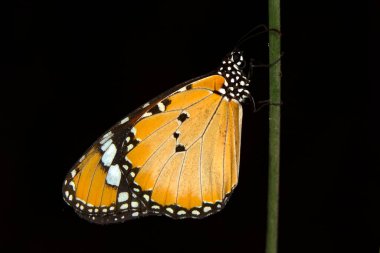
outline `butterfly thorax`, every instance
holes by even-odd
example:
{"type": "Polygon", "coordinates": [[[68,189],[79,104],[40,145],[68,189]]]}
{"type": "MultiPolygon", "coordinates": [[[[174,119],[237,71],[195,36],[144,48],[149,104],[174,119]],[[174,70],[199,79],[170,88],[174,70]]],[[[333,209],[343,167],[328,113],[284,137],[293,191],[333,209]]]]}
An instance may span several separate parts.
{"type": "Polygon", "coordinates": [[[244,102],[244,100],[250,96],[248,89],[249,84],[250,80],[245,76],[242,70],[244,66],[244,60],[241,51],[234,51],[226,56],[218,70],[218,74],[224,77],[225,81],[223,87],[219,89],[219,92],[225,96],[229,99],[234,99],[240,102],[244,102]]]}

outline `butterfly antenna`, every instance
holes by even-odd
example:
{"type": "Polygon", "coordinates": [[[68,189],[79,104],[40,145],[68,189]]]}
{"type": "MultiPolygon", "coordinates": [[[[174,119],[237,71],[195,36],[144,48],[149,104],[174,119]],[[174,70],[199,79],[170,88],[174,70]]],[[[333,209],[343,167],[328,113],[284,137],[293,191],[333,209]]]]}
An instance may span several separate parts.
{"type": "Polygon", "coordinates": [[[235,48],[238,48],[247,38],[252,36],[258,33],[260,33],[267,32],[268,30],[267,26],[263,24],[261,24],[254,27],[245,34],[239,39],[235,48]],[[263,29],[263,31],[257,32],[256,31],[260,29],[263,29]]]}
{"type": "Polygon", "coordinates": [[[269,29],[266,25],[262,24],[255,27],[248,32],[240,39],[239,40],[234,48],[234,50],[237,50],[241,45],[250,40],[263,34],[265,34],[269,32],[275,32],[279,34],[280,35],[282,35],[281,31],[280,31],[277,29],[269,29]],[[260,29],[264,29],[261,31],[256,31],[260,29]]]}

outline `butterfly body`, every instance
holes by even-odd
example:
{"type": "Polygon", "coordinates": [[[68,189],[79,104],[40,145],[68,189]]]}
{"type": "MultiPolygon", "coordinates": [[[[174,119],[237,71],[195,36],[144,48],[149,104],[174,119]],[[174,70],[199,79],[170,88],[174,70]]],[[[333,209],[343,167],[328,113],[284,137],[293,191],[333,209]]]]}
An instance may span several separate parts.
{"type": "Polygon", "coordinates": [[[241,66],[243,59],[240,52],[234,51],[224,59],[221,66],[216,72],[190,80],[171,89],[145,104],[120,121],[95,142],[68,174],[63,185],[64,200],[82,217],[90,221],[103,224],[119,222],[148,215],[165,215],[175,219],[192,218],[202,218],[219,211],[224,207],[237,184],[239,169],[242,112],[241,104],[249,95],[247,88],[250,82],[242,73],[241,66]]]}

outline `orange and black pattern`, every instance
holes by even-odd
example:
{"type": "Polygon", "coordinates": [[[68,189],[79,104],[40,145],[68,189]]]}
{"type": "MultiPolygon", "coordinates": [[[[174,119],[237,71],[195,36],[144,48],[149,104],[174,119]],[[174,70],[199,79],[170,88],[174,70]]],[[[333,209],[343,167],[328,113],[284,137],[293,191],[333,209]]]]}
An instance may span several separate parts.
{"type": "Polygon", "coordinates": [[[244,59],[239,51],[234,51],[225,58],[220,68],[215,73],[188,81],[173,88],[142,106],[122,120],[103,135],[74,166],[65,179],[63,189],[64,200],[82,217],[93,222],[102,224],[118,222],[148,215],[164,215],[174,218],[202,218],[221,210],[227,202],[238,181],[239,169],[242,111],[241,103],[250,96],[247,88],[250,82],[242,73],[241,66],[244,59]]]}

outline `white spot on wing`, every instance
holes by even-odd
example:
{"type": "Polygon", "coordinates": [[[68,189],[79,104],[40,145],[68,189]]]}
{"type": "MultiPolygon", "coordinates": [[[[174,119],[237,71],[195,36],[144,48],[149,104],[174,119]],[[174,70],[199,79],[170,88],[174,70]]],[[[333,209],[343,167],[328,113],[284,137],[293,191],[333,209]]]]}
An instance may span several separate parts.
{"type": "Polygon", "coordinates": [[[193,210],[192,213],[194,215],[198,215],[196,216],[200,215],[200,212],[197,210],[193,210]]]}
{"type": "Polygon", "coordinates": [[[100,144],[103,144],[110,139],[113,135],[113,134],[111,131],[105,134],[100,142],[100,144]]]}
{"type": "Polygon", "coordinates": [[[149,103],[145,103],[142,107],[143,108],[147,108],[145,107],[149,106],[149,103]]]}
{"type": "Polygon", "coordinates": [[[69,184],[69,186],[73,186],[72,187],[75,192],[75,184],[72,180],[69,184]]]}
{"type": "Polygon", "coordinates": [[[103,155],[102,157],[102,161],[105,166],[110,166],[112,163],[117,151],[116,146],[113,144],[111,144],[109,148],[107,150],[103,155]]]}
{"type": "Polygon", "coordinates": [[[121,120],[120,124],[123,124],[129,121],[129,117],[124,118],[123,120],[121,120]]]}
{"type": "Polygon", "coordinates": [[[147,112],[142,115],[143,119],[144,117],[148,117],[152,115],[152,113],[151,112],[147,112]]]}
{"type": "Polygon", "coordinates": [[[129,197],[129,193],[127,192],[120,192],[118,196],[118,202],[123,202],[127,201],[129,197]]]}
{"type": "Polygon", "coordinates": [[[134,147],[133,144],[129,144],[127,147],[127,151],[129,151],[134,147]]]}
{"type": "Polygon", "coordinates": [[[65,191],[65,193],[66,199],[69,195],[69,192],[67,191],[65,191]]]}
{"type": "Polygon", "coordinates": [[[108,141],[101,146],[101,149],[104,151],[106,151],[108,148],[112,143],[112,139],[109,139],[108,141]]]}
{"type": "Polygon", "coordinates": [[[132,216],[136,217],[140,214],[138,212],[134,212],[133,214],[132,212],[132,216]]]}
{"type": "Polygon", "coordinates": [[[138,202],[134,201],[133,202],[132,200],[131,205],[133,208],[137,208],[139,206],[138,202]]]}
{"type": "Polygon", "coordinates": [[[165,209],[170,213],[174,213],[174,210],[172,208],[169,207],[165,209]]]}
{"type": "Polygon", "coordinates": [[[205,207],[204,207],[203,211],[205,212],[209,212],[211,209],[211,207],[207,206],[205,207]]]}
{"type": "Polygon", "coordinates": [[[120,165],[113,165],[109,168],[106,179],[107,184],[117,186],[119,186],[121,178],[121,172],[119,166],[120,165]]]}
{"type": "Polygon", "coordinates": [[[120,207],[120,209],[127,209],[128,207],[128,203],[124,203],[126,204],[122,204],[120,207]]]}
{"type": "Polygon", "coordinates": [[[76,170],[75,169],[71,171],[71,174],[72,178],[75,177],[76,173],[76,170]]]}
{"type": "Polygon", "coordinates": [[[158,107],[159,111],[163,112],[164,110],[165,112],[165,106],[161,101],[159,104],[158,102],[158,107]]]}
{"type": "Polygon", "coordinates": [[[177,215],[183,215],[187,213],[183,210],[181,210],[177,212],[177,215]]]}

